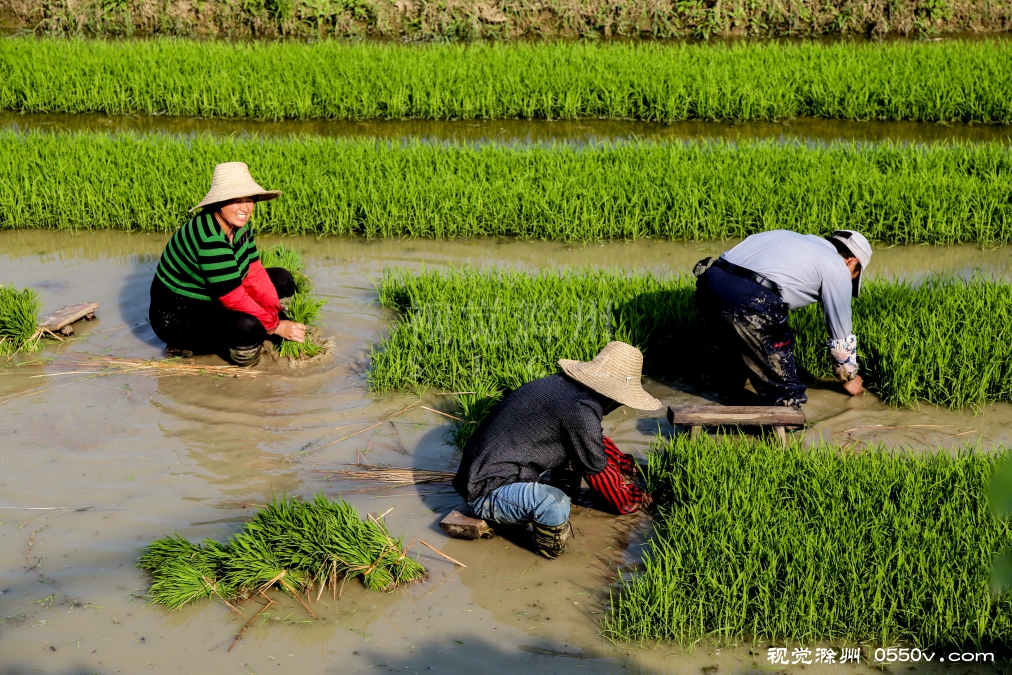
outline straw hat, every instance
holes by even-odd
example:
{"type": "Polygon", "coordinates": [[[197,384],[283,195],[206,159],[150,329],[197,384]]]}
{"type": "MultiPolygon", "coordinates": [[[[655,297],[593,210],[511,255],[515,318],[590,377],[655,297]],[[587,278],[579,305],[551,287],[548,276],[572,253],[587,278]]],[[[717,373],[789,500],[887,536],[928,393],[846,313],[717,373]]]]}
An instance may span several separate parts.
{"type": "Polygon", "coordinates": [[[641,383],[643,356],[639,349],[620,341],[612,341],[601,350],[591,362],[585,362],[563,359],[558,362],[565,374],[595,391],[629,407],[649,411],[661,408],[661,403],[644,390],[641,383]]]}
{"type": "Polygon", "coordinates": [[[192,212],[209,205],[224,202],[243,197],[251,197],[256,201],[265,201],[275,199],[281,195],[280,191],[266,190],[253,180],[247,165],[242,162],[229,162],[219,164],[215,166],[210,190],[200,203],[189,210],[192,212]]]}

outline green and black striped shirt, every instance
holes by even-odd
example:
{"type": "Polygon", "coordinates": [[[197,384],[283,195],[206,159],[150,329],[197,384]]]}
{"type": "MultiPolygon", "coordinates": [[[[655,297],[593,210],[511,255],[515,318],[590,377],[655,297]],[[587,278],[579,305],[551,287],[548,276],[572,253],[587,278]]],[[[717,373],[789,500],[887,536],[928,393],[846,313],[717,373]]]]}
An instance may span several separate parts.
{"type": "Polygon", "coordinates": [[[180,295],[199,300],[209,301],[222,297],[240,286],[247,273],[250,264],[260,259],[249,225],[236,230],[231,245],[211,213],[203,213],[195,216],[173,234],[166,246],[156,271],[157,278],[170,290],[180,295]]]}

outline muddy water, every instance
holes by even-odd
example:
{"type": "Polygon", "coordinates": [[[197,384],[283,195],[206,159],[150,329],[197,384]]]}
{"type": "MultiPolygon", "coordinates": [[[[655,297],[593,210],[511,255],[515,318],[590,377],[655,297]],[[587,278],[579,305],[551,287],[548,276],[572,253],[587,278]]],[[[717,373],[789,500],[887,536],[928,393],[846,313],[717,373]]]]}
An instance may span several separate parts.
{"type": "Polygon", "coordinates": [[[836,141],[874,142],[890,141],[920,143],[949,141],[1009,143],[1012,133],[1007,125],[836,120],[804,117],[773,122],[724,122],[692,121],[661,123],[628,120],[596,119],[546,121],[542,120],[293,120],[276,121],[233,119],[214,119],[137,115],[70,114],[25,114],[3,111],[0,115],[0,127],[24,130],[154,133],[185,135],[206,133],[218,135],[251,134],[278,136],[302,134],[338,138],[346,137],[373,138],[396,141],[411,137],[450,142],[551,143],[556,142],[575,143],[641,139],[656,141],[689,141],[703,139],[717,139],[735,142],[750,140],[800,140],[810,143],[828,143],[836,141]]]}
{"type": "MultiPolygon", "coordinates": [[[[520,668],[546,672],[741,672],[765,666],[764,649],[696,647],[690,654],[666,645],[642,649],[611,645],[598,634],[608,584],[621,571],[633,570],[650,525],[639,516],[616,518],[577,507],[572,518],[578,534],[570,552],[551,564],[504,538],[469,543],[445,538],[436,525],[442,512],[458,501],[450,492],[416,485],[376,494],[356,492],[362,485],[326,482],[322,470],[357,460],[451,470],[458,459],[443,441],[446,420],[409,396],[369,396],[365,382],[368,350],[390,317],[377,306],[373,280],[388,266],[511,265],[530,270],[564,265],[678,271],[726,245],[643,241],[628,244],[578,245],[500,240],[433,241],[288,240],[306,250],[310,271],[328,302],[322,318],[339,345],[338,356],[296,373],[275,366],[257,380],[178,375],[123,374],[98,377],[69,373],[71,360],[103,355],[158,358],[164,348],[146,325],[147,291],[165,236],[116,233],[24,232],[0,232],[0,279],[40,290],[47,312],[74,300],[99,301],[99,321],[78,324],[79,338],[34,356],[55,360],[28,362],[0,372],[0,569],[0,673],[132,673],[153,670],[218,673],[323,672],[513,672],[520,668]],[[245,621],[220,605],[204,604],[174,613],[143,606],[144,578],[134,567],[139,546],[174,530],[192,539],[226,536],[273,494],[317,493],[344,494],[363,512],[385,513],[392,531],[426,541],[469,566],[463,570],[415,545],[430,579],[394,594],[368,593],[350,583],[343,596],[312,604],[319,620],[309,623],[302,607],[283,597],[229,652],[234,636],[245,621]],[[340,440],[413,403],[417,405],[377,428],[340,440]]],[[[812,392],[808,436],[905,446],[1012,443],[1012,406],[995,405],[978,412],[888,409],[869,395],[855,400],[826,388],[812,392]]],[[[1010,277],[1010,249],[896,247],[876,253],[878,271],[912,278],[936,270],[1010,277]]],[[[642,455],[662,419],[620,410],[605,421],[605,429],[625,450],[642,455]]],[[[648,389],[667,404],[698,399],[693,391],[648,381],[648,389]]],[[[420,403],[437,409],[444,401],[428,394],[420,403]]]]}

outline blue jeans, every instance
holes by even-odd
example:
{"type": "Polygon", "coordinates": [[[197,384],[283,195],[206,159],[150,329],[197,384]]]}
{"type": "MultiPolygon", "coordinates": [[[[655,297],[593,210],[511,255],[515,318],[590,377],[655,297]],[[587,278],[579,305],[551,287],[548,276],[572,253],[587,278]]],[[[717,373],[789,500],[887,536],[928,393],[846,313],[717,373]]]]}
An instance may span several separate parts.
{"type": "Polygon", "coordinates": [[[563,491],[551,486],[535,482],[525,482],[505,485],[494,490],[489,494],[468,504],[476,516],[482,519],[502,524],[527,524],[533,521],[546,526],[553,527],[561,525],[569,520],[570,508],[570,499],[563,491]]]}

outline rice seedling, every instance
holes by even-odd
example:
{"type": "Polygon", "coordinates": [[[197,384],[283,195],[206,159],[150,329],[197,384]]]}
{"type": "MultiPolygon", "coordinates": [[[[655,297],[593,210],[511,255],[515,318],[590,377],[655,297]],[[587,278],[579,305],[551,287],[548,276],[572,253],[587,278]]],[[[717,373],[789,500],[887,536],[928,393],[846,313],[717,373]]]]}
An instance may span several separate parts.
{"type": "Polygon", "coordinates": [[[42,348],[38,326],[38,314],[41,308],[41,303],[36,292],[31,289],[18,290],[10,286],[0,285],[0,356],[11,356],[20,352],[32,352],[42,348]]]}
{"type": "Polygon", "coordinates": [[[351,119],[416,117],[441,119],[614,117],[659,121],[702,119],[750,120],[816,116],[833,118],[1006,123],[1012,121],[1012,86],[1005,74],[1012,69],[1012,47],[1005,41],[861,44],[853,42],[817,43],[761,42],[707,45],[617,42],[604,44],[548,42],[409,45],[369,42],[228,42],[169,40],[131,41],[11,39],[0,44],[0,108],[25,112],[88,112],[280,119],[334,118],[351,119]]]}
{"type": "Polygon", "coordinates": [[[262,251],[261,264],[265,267],[282,267],[291,273],[295,282],[296,292],[292,297],[281,300],[288,320],[303,324],[308,328],[304,343],[283,339],[278,349],[278,354],[282,357],[292,359],[311,358],[321,353],[324,349],[310,333],[310,329],[319,327],[318,314],[327,301],[312,296],[313,285],[311,278],[305,274],[305,265],[298,250],[288,248],[283,245],[278,245],[262,251]]]}
{"type": "Polygon", "coordinates": [[[0,229],[31,227],[84,229],[103,228],[172,232],[185,218],[186,210],[203,196],[211,166],[242,157],[262,183],[285,189],[285,198],[257,205],[256,231],[287,234],[442,237],[503,235],[554,240],[634,239],[711,240],[738,237],[777,227],[822,235],[839,228],[860,230],[873,240],[896,243],[1012,242],[1012,156],[1000,144],[870,145],[843,143],[820,147],[769,142],[667,144],[646,142],[591,145],[457,145],[353,139],[337,140],[305,137],[262,139],[90,133],[56,134],[0,131],[0,152],[10,160],[0,165],[0,229]]]}
{"type": "MultiPolygon", "coordinates": [[[[695,306],[695,280],[685,276],[660,277],[604,271],[544,271],[533,275],[515,271],[468,269],[414,272],[389,269],[378,284],[380,303],[400,314],[388,333],[372,350],[369,383],[377,391],[431,387],[453,392],[481,392],[465,404],[474,407],[485,394],[511,390],[528,381],[554,373],[559,358],[589,359],[612,338],[632,343],[645,351],[647,374],[669,379],[695,379],[714,370],[713,338],[701,323],[695,306]]],[[[981,279],[933,278],[918,285],[873,279],[854,303],[855,332],[859,339],[859,357],[866,386],[892,405],[911,405],[920,400],[956,408],[1012,399],[1012,284],[981,279]]],[[[819,307],[792,313],[799,364],[812,378],[831,375],[825,348],[826,332],[819,307]]]]}
{"type": "Polygon", "coordinates": [[[803,644],[826,640],[892,645],[903,640],[921,648],[951,646],[1006,651],[1012,635],[1012,594],[993,597],[989,584],[993,555],[1012,544],[1012,524],[991,517],[986,492],[997,462],[1010,453],[989,454],[969,448],[958,453],[895,454],[879,447],[852,454],[830,445],[788,447],[728,437],[691,440],[684,434],[656,441],[644,475],[657,504],[655,535],[646,552],[642,571],[622,580],[612,594],[612,611],[604,619],[604,632],[613,639],[635,641],[659,639],[687,644],[708,639],[720,642],[788,640],[803,644]]]}
{"type": "Polygon", "coordinates": [[[286,247],[281,244],[266,249],[260,253],[260,261],[264,268],[280,267],[291,273],[296,287],[296,293],[307,293],[313,290],[312,279],[305,274],[305,266],[299,250],[286,247]]]}
{"type": "Polygon", "coordinates": [[[151,584],[147,593],[151,601],[175,610],[198,600],[217,597],[226,602],[241,601],[275,587],[296,596],[318,587],[317,599],[327,586],[336,594],[340,583],[359,576],[368,589],[388,591],[421,578],[427,573],[422,565],[408,556],[402,540],[391,536],[380,518],[359,518],[355,508],[343,500],[331,501],[321,494],[310,501],[275,498],[252,518],[240,532],[222,544],[208,539],[198,546],[175,534],[152,542],[139,559],[138,566],[151,574],[151,584]]]}
{"type": "Polygon", "coordinates": [[[453,421],[448,432],[447,439],[452,446],[463,451],[468,441],[475,432],[482,421],[501,400],[503,392],[486,385],[473,392],[463,392],[455,396],[455,401],[458,409],[459,417],[453,421]]]}

